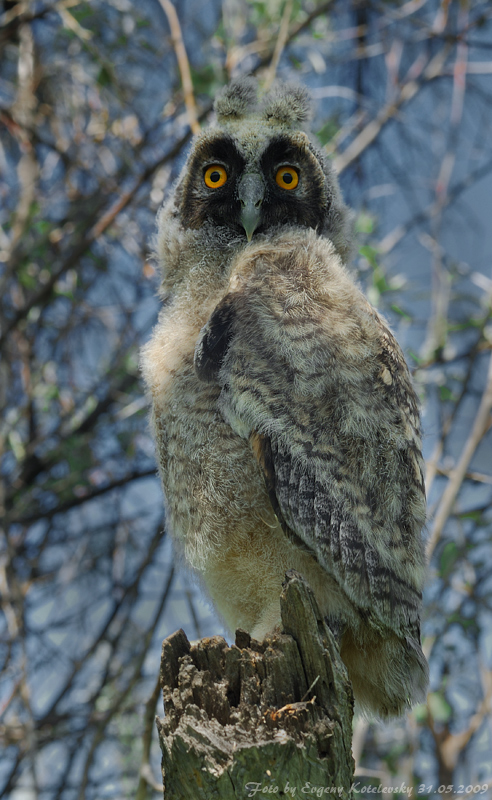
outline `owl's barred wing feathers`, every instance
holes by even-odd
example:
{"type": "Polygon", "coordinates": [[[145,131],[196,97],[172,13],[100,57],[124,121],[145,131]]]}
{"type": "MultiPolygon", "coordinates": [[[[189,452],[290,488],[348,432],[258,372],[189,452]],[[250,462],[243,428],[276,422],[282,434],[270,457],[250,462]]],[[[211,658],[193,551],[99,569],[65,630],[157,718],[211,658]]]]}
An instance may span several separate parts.
{"type": "Polygon", "coordinates": [[[334,579],[373,629],[383,631],[389,629],[418,643],[424,559],[420,532],[425,520],[424,492],[417,403],[403,356],[391,333],[348,276],[329,241],[320,239],[311,231],[279,235],[245,250],[233,268],[230,289],[204,328],[196,349],[195,366],[200,378],[221,384],[220,408],[225,418],[238,435],[248,438],[265,477],[273,508],[288,534],[307,548],[334,579]]]}

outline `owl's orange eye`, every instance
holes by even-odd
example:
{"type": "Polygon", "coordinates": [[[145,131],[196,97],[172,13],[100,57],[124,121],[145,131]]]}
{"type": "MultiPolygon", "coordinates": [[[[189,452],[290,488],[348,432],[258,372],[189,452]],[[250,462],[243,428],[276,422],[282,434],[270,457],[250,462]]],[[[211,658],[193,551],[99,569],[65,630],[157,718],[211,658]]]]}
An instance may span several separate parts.
{"type": "Polygon", "coordinates": [[[292,167],[285,166],[278,169],[275,178],[277,185],[284,189],[289,190],[295,189],[298,186],[299,178],[297,170],[292,167]]]}
{"type": "Polygon", "coordinates": [[[224,185],[228,178],[227,173],[224,167],[220,165],[213,165],[208,167],[204,175],[204,180],[207,187],[212,188],[218,188],[224,185]]]}

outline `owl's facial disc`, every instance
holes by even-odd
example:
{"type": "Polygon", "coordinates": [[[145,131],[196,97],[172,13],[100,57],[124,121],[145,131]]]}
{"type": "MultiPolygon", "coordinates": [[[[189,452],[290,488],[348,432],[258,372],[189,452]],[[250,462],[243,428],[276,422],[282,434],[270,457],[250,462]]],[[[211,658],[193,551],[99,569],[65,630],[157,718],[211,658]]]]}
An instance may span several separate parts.
{"type": "Polygon", "coordinates": [[[233,237],[245,235],[249,243],[254,235],[263,234],[282,225],[295,225],[317,229],[322,223],[328,207],[324,173],[304,134],[276,134],[265,143],[264,139],[255,137],[253,131],[236,140],[231,135],[212,131],[198,140],[189,162],[185,177],[176,194],[183,224],[189,228],[196,229],[212,224],[229,229],[233,237]]]}

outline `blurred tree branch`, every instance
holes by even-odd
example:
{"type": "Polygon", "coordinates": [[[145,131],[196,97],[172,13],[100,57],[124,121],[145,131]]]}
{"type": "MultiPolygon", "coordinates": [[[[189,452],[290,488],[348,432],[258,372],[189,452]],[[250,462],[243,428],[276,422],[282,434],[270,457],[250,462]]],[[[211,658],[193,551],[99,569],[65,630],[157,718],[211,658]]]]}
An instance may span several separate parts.
{"type": "Polygon", "coordinates": [[[179,19],[173,4],[168,0],[159,0],[160,3],[165,13],[170,27],[173,45],[180,72],[184,95],[184,99],[187,111],[189,124],[193,134],[199,133],[200,127],[198,120],[197,110],[193,90],[193,86],[189,62],[183,40],[179,19]]]}
{"type": "Polygon", "coordinates": [[[492,425],[492,353],[490,354],[488,367],[487,380],[476,417],[460,458],[450,477],[442,496],[437,510],[434,516],[431,534],[427,547],[427,556],[430,558],[442,533],[444,525],[450,514],[459,491],[461,487],[467,470],[476,449],[486,433],[492,425]]]}

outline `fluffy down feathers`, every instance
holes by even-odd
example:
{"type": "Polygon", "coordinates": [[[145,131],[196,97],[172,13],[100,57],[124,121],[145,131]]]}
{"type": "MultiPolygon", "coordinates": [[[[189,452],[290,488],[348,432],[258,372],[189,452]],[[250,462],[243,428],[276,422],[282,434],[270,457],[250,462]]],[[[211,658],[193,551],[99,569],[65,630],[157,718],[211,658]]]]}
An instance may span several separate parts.
{"type": "MultiPolygon", "coordinates": [[[[342,594],[358,609],[355,618],[341,620],[352,629],[341,645],[350,642],[353,652],[347,668],[356,661],[361,674],[365,670],[367,632],[392,639],[405,665],[404,678],[412,686],[413,699],[423,699],[428,672],[420,647],[419,619],[425,560],[420,533],[425,520],[425,498],[417,402],[401,350],[387,326],[350,279],[330,242],[309,231],[286,231],[243,251],[234,264],[227,292],[202,331],[195,350],[195,366],[201,380],[218,382],[222,389],[217,405],[233,430],[249,442],[265,476],[271,503],[288,536],[301,543],[334,579],[342,594]]],[[[393,686],[394,696],[404,697],[405,686],[393,686]]]]}
{"type": "Polygon", "coordinates": [[[229,628],[243,627],[259,639],[280,624],[279,594],[286,570],[297,569],[311,585],[321,609],[339,635],[341,651],[360,707],[384,717],[399,713],[425,697],[427,667],[420,645],[419,621],[424,570],[422,535],[425,513],[418,407],[404,358],[387,325],[361,294],[344,267],[351,249],[351,215],[344,205],[332,167],[303,128],[310,111],[305,90],[281,85],[259,101],[254,81],[232,83],[216,100],[217,126],[197,136],[172,197],[159,215],[157,254],[163,273],[162,291],[166,301],[151,339],[142,352],[143,373],[152,396],[152,422],[166,503],[167,524],[183,557],[197,573],[229,628]],[[278,179],[287,169],[292,184],[278,179]]]}

